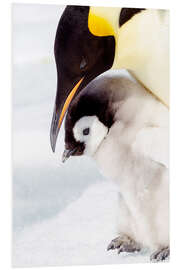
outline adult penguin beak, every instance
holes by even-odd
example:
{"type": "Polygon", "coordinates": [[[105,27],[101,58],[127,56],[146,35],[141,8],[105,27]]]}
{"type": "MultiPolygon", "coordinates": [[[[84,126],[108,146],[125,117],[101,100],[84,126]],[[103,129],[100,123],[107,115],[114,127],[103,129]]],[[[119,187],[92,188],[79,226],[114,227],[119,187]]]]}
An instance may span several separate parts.
{"type": "Polygon", "coordinates": [[[51,143],[52,151],[55,152],[56,143],[60,128],[64,118],[66,112],[73,98],[80,86],[84,78],[84,77],[79,80],[69,93],[68,96],[59,102],[59,99],[57,95],[56,97],[56,101],[51,125],[50,138],[51,143]]]}

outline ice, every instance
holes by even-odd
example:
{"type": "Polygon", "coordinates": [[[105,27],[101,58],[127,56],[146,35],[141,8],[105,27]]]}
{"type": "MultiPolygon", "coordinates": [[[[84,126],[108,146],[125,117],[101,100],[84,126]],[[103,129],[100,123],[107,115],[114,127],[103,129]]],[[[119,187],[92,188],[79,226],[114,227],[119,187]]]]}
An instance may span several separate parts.
{"type": "Polygon", "coordinates": [[[116,208],[116,192],[111,184],[104,181],[104,182],[96,184],[89,188],[84,193],[79,199],[72,203],[63,211],[54,218],[41,222],[26,229],[14,240],[13,265],[17,267],[20,266],[45,266],[66,265],[99,264],[111,264],[126,263],[149,262],[149,254],[142,252],[138,254],[125,254],[118,255],[116,251],[106,251],[109,242],[118,235],[115,234],[116,208]]]}

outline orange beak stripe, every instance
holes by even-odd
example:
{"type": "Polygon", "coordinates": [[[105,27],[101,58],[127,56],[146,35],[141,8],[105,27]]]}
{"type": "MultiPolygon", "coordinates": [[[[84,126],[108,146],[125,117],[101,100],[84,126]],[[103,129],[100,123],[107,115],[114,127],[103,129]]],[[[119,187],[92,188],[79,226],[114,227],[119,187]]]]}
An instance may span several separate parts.
{"type": "Polygon", "coordinates": [[[59,120],[58,124],[58,128],[60,128],[61,125],[65,114],[67,110],[69,105],[73,98],[80,85],[84,78],[83,76],[83,78],[79,80],[79,81],[74,87],[71,91],[66,100],[63,107],[59,120]]]}

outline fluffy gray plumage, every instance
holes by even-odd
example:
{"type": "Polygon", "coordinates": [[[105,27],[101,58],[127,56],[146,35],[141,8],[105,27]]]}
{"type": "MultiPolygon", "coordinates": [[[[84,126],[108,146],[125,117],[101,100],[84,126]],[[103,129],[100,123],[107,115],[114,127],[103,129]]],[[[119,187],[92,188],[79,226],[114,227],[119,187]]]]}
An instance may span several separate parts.
{"type": "MultiPolygon", "coordinates": [[[[73,110],[73,115],[66,123],[66,133],[70,131],[68,129],[70,126],[75,142],[84,144],[84,151],[81,153],[91,156],[96,162],[99,169],[104,176],[114,182],[117,188],[119,199],[119,210],[117,230],[117,238],[112,241],[107,249],[113,249],[117,248],[120,252],[125,251],[130,252],[139,251],[142,247],[146,246],[152,249],[153,253],[150,259],[158,261],[166,259],[169,255],[169,183],[168,176],[169,172],[168,167],[168,136],[169,122],[168,109],[152,95],[136,82],[124,76],[121,77],[112,75],[108,77],[101,76],[88,85],[83,91],[84,94],[93,93],[98,93],[98,97],[106,91],[109,101],[107,108],[113,115],[113,122],[111,126],[107,127],[104,121],[102,123],[98,115],[88,115],[84,112],[81,117],[72,125],[68,124],[76,114],[76,107],[74,108],[82,97],[78,96],[72,104],[69,113],[73,110]],[[84,135],[83,130],[89,128],[89,134],[84,135]]],[[[70,145],[68,141],[66,141],[66,145],[70,145]]]]}

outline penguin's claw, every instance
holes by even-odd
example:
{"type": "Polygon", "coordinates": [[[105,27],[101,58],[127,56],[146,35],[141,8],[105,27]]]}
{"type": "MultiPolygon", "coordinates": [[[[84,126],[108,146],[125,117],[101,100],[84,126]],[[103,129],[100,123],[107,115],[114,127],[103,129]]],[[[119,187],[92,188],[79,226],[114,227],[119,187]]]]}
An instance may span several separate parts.
{"type": "Polygon", "coordinates": [[[125,235],[121,235],[123,236],[120,236],[112,240],[110,244],[108,245],[107,250],[111,250],[118,249],[118,254],[120,254],[122,252],[136,252],[141,250],[141,248],[139,244],[134,241],[134,240],[129,237],[125,235]]]}
{"type": "Polygon", "coordinates": [[[170,254],[170,249],[169,247],[165,247],[165,248],[160,249],[154,252],[150,257],[150,261],[153,262],[160,262],[164,261],[169,258],[170,254]]]}

